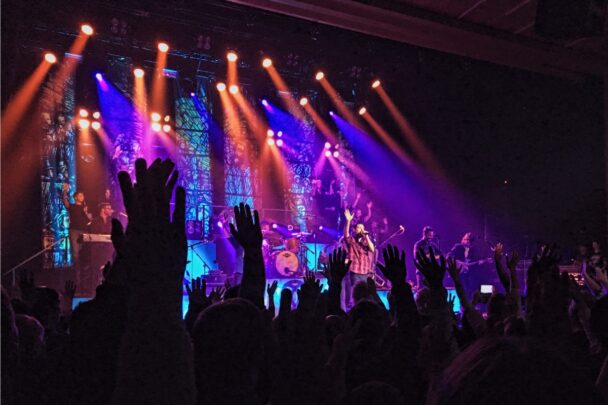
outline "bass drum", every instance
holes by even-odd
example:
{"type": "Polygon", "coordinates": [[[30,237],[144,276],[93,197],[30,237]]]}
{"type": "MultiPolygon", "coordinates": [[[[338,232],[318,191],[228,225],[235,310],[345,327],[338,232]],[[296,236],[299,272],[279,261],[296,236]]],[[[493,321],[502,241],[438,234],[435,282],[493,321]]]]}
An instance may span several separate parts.
{"type": "Polygon", "coordinates": [[[288,250],[285,250],[280,252],[275,253],[273,264],[274,269],[278,276],[287,277],[293,277],[297,275],[299,266],[299,261],[297,255],[292,252],[288,250]]]}

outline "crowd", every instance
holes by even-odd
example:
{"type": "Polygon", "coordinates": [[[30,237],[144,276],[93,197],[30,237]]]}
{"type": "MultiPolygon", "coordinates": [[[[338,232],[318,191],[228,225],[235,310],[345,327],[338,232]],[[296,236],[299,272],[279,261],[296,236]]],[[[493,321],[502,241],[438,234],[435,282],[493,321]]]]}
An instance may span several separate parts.
{"type": "Polygon", "coordinates": [[[118,175],[129,222],[125,230],[118,220],[112,221],[112,240],[116,254],[104,270],[104,280],[93,299],[71,310],[74,285],[69,282],[61,293],[49,288],[37,287],[26,272],[20,280],[20,296],[12,296],[2,289],[2,403],[10,404],[385,404],[603,404],[608,401],[608,279],[601,275],[593,295],[558,270],[558,250],[550,247],[539,252],[528,269],[525,292],[516,276],[517,253],[506,254],[501,246],[495,250],[498,274],[506,293],[491,295],[485,317],[463,290],[457,262],[419,250],[415,262],[427,285],[415,295],[406,279],[405,253],[390,245],[382,251],[383,263],[378,269],[391,284],[388,311],[380,301],[373,282],[361,282],[353,288],[354,306],[346,313],[340,303],[342,279],[348,274],[350,263],[342,248],[332,253],[325,272],[330,287],[324,292],[314,275],[308,274],[298,292],[298,307],[292,308],[292,291],[286,288],[276,297],[277,284],[266,285],[260,224],[257,212],[242,204],[235,208],[235,223],[229,229],[244,251],[244,266],[241,284],[207,293],[203,279],[188,285],[189,307],[185,320],[182,316],[183,282],[187,252],[184,212],[186,192],[176,185],[178,175],[171,160],[156,160],[149,166],[140,158],[135,167],[136,184],[125,172],[118,175]],[[461,315],[455,315],[443,284],[447,272],[451,276],[461,303],[461,315]],[[172,214],[170,202],[174,194],[176,204],[172,214]]]}

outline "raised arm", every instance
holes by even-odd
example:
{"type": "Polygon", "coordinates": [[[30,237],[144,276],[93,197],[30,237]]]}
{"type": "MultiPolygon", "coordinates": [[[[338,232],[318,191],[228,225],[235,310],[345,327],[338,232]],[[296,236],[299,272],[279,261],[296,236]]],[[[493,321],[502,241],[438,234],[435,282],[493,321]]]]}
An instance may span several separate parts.
{"type": "Polygon", "coordinates": [[[252,213],[250,207],[242,203],[234,208],[236,226],[230,223],[230,228],[231,232],[234,237],[244,249],[245,253],[244,259],[243,278],[241,282],[239,296],[249,300],[261,309],[264,309],[264,296],[266,284],[266,279],[264,261],[262,253],[262,243],[263,239],[257,210],[252,213]]]}
{"type": "Polygon", "coordinates": [[[366,206],[367,206],[367,213],[365,217],[364,218],[364,222],[366,222],[366,223],[371,219],[372,215],[372,208],[373,204],[372,201],[369,201],[366,206]]]}
{"type": "Polygon", "coordinates": [[[348,239],[350,236],[350,227],[352,220],[354,216],[350,211],[349,209],[346,209],[344,214],[346,219],[345,224],[344,233],[344,237],[348,239]]]}

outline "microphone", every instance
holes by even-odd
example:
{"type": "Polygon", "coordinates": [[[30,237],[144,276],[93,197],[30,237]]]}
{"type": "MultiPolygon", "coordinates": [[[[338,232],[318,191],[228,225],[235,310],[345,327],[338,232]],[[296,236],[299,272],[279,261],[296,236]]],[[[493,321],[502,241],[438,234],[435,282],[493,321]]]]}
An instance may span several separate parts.
{"type": "Polygon", "coordinates": [[[368,234],[369,236],[369,232],[365,231],[363,231],[362,234],[367,236],[368,234]]]}

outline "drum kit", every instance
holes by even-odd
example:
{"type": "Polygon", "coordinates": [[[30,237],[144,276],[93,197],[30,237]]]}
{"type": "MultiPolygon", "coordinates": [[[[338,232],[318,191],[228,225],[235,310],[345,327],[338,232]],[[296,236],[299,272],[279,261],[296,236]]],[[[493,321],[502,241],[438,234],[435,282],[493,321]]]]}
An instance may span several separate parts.
{"type": "Polygon", "coordinates": [[[305,244],[307,237],[312,236],[312,233],[304,232],[293,232],[285,238],[276,232],[269,230],[263,230],[263,252],[266,268],[280,277],[295,277],[304,276],[305,272],[314,270],[309,265],[307,254],[311,249],[305,244]]]}

